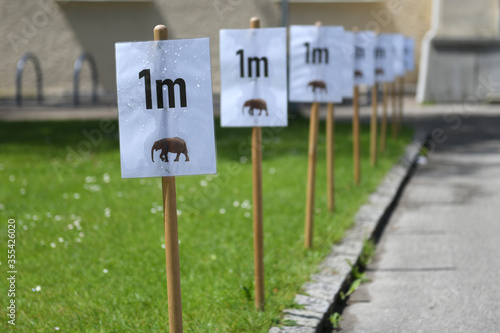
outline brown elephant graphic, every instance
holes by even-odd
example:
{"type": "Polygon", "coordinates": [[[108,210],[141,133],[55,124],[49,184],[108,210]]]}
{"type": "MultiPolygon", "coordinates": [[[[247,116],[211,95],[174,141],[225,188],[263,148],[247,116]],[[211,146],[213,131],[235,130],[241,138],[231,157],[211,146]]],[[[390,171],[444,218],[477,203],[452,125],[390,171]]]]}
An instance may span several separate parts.
{"type": "Polygon", "coordinates": [[[316,92],[316,89],[319,89],[321,93],[322,91],[327,92],[327,86],[325,82],[321,80],[315,80],[308,83],[307,87],[312,87],[312,91],[313,93],[316,92]]]}
{"type": "Polygon", "coordinates": [[[384,75],[384,70],[382,68],[378,68],[375,70],[375,74],[378,75],[384,75]]]}
{"type": "Polygon", "coordinates": [[[186,159],[185,160],[187,163],[189,160],[188,152],[186,142],[182,139],[178,137],[172,138],[166,138],[156,141],[153,145],[151,149],[151,158],[154,163],[154,152],[161,149],[160,157],[163,162],[168,162],[168,152],[176,153],[177,155],[173,162],[179,161],[179,157],[181,153],[185,155],[186,159]]]}
{"type": "Polygon", "coordinates": [[[244,115],[245,111],[245,107],[249,107],[249,115],[253,116],[254,110],[255,109],[260,110],[260,111],[258,115],[260,116],[261,115],[263,110],[265,111],[267,117],[268,115],[267,104],[265,100],[261,99],[251,99],[246,101],[245,101],[242,108],[242,112],[244,115]]]}
{"type": "Polygon", "coordinates": [[[355,78],[362,78],[364,76],[362,71],[358,70],[355,70],[354,74],[355,78]]]}

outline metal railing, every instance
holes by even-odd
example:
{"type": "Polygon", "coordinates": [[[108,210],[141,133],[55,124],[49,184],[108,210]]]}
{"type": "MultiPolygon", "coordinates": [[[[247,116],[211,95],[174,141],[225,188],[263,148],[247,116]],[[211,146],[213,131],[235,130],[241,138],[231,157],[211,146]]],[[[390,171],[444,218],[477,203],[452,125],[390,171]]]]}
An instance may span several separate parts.
{"type": "Polygon", "coordinates": [[[87,52],[83,52],[78,58],[75,62],[74,66],[73,85],[73,101],[74,105],[80,105],[79,87],[80,75],[84,62],[87,60],[90,66],[91,73],[92,95],[92,103],[96,105],[98,98],[97,92],[98,82],[98,76],[96,63],[92,55],[87,52]]]}
{"type": "Polygon", "coordinates": [[[34,65],[36,74],[37,96],[37,101],[40,105],[43,100],[42,82],[42,73],[41,69],[40,64],[37,57],[33,54],[29,52],[26,52],[17,63],[16,80],[16,103],[19,107],[22,103],[22,74],[25,67],[28,61],[31,60],[34,65]]]}

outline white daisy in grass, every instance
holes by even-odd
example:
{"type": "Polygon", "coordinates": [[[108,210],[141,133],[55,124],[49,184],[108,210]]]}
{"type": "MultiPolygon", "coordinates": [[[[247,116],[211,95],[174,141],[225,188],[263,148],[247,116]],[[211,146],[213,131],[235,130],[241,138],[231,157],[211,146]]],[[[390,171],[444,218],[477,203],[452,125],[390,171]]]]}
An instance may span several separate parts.
{"type": "Polygon", "coordinates": [[[64,239],[61,237],[59,237],[58,240],[60,243],[64,242],[64,239]]]}
{"type": "Polygon", "coordinates": [[[9,178],[10,181],[13,182],[14,182],[16,178],[15,177],[14,175],[10,175],[9,178]]]}
{"type": "Polygon", "coordinates": [[[225,208],[221,208],[220,210],[219,208],[219,213],[221,214],[225,214],[226,213],[226,209],[225,208]]]}
{"type": "Polygon", "coordinates": [[[73,197],[75,198],[73,199],[78,199],[76,200],[80,199],[80,194],[78,193],[74,193],[73,197]]]}
{"type": "Polygon", "coordinates": [[[103,180],[105,183],[109,183],[110,181],[110,177],[108,173],[104,173],[103,176],[103,180]]]}
{"type": "Polygon", "coordinates": [[[249,200],[244,200],[241,205],[241,208],[247,209],[251,209],[251,205],[249,200]]]}
{"type": "Polygon", "coordinates": [[[41,286],[37,286],[34,288],[32,288],[32,291],[35,292],[39,292],[41,290],[41,286]]]}
{"type": "Polygon", "coordinates": [[[244,215],[247,219],[248,218],[251,216],[250,212],[245,212],[244,215]]]}
{"type": "Polygon", "coordinates": [[[105,208],[104,213],[105,217],[108,218],[110,217],[111,213],[111,209],[109,208],[105,208]]]}
{"type": "Polygon", "coordinates": [[[39,219],[37,215],[33,215],[32,217],[34,221],[37,221],[39,219]]]}
{"type": "Polygon", "coordinates": [[[28,230],[28,226],[26,225],[24,225],[23,228],[24,230],[28,230]]]}
{"type": "Polygon", "coordinates": [[[154,208],[151,208],[150,210],[152,214],[156,214],[157,212],[156,208],[152,207],[154,208]]]}
{"type": "Polygon", "coordinates": [[[57,332],[60,328],[58,327],[54,327],[54,328],[57,332]]]}
{"type": "Polygon", "coordinates": [[[182,211],[179,209],[177,209],[177,214],[178,216],[182,215],[182,211]]]}
{"type": "Polygon", "coordinates": [[[233,207],[235,207],[235,208],[240,206],[240,202],[236,200],[234,201],[233,202],[233,207]]]}
{"type": "Polygon", "coordinates": [[[247,163],[248,159],[246,156],[241,156],[239,161],[241,161],[239,162],[243,164],[247,163]]]}
{"type": "Polygon", "coordinates": [[[200,184],[202,187],[206,187],[208,184],[209,183],[205,180],[201,180],[200,183],[200,184]]]}
{"type": "Polygon", "coordinates": [[[53,218],[57,221],[60,221],[62,219],[60,215],[57,215],[53,218]]]}
{"type": "Polygon", "coordinates": [[[47,212],[46,215],[47,218],[51,218],[52,217],[52,213],[51,212],[47,212]]]}
{"type": "Polygon", "coordinates": [[[79,238],[77,238],[74,240],[78,243],[81,243],[83,241],[79,238]]]}
{"type": "Polygon", "coordinates": [[[178,197],[178,200],[182,202],[185,201],[185,197],[181,195],[181,196],[178,197]]]}
{"type": "Polygon", "coordinates": [[[27,194],[26,193],[26,189],[22,188],[20,190],[20,194],[23,195],[27,194]]]}
{"type": "Polygon", "coordinates": [[[50,242],[50,246],[53,248],[56,248],[56,244],[53,242],[51,244],[50,242]]]}
{"type": "Polygon", "coordinates": [[[66,227],[70,230],[72,230],[74,227],[74,225],[72,224],[70,224],[66,227]]]}
{"type": "Polygon", "coordinates": [[[4,210],[5,208],[3,204],[0,204],[0,210],[4,210]]]}
{"type": "Polygon", "coordinates": [[[84,232],[80,232],[79,235],[79,237],[83,238],[85,236],[84,232]]]}
{"type": "Polygon", "coordinates": [[[85,177],[85,182],[88,183],[94,183],[96,182],[96,178],[92,176],[89,176],[85,177]]]}
{"type": "Polygon", "coordinates": [[[276,173],[276,169],[274,167],[270,167],[272,168],[269,168],[268,172],[270,173],[268,174],[272,174],[271,175],[276,173]]]}
{"type": "Polygon", "coordinates": [[[108,269],[104,268],[103,271],[104,274],[107,274],[109,272],[108,269]]]}

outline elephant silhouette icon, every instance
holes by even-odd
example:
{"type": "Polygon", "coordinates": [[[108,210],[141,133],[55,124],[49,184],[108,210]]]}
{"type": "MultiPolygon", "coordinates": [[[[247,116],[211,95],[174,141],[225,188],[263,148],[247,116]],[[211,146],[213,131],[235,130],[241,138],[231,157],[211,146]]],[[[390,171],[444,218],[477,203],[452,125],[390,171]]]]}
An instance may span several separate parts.
{"type": "Polygon", "coordinates": [[[185,155],[186,159],[185,160],[187,163],[189,160],[188,152],[186,142],[182,139],[178,137],[172,138],[165,138],[154,142],[154,143],[151,149],[151,154],[152,162],[154,162],[154,152],[161,149],[160,159],[165,162],[169,162],[168,157],[169,152],[177,154],[176,159],[175,157],[174,162],[179,161],[179,157],[181,153],[185,155]]]}
{"type": "Polygon", "coordinates": [[[325,82],[321,80],[313,80],[315,81],[310,81],[307,86],[308,87],[312,87],[312,92],[315,93],[318,88],[320,92],[327,92],[327,86],[325,82]]]}
{"type": "Polygon", "coordinates": [[[267,104],[265,100],[261,99],[251,99],[246,101],[245,101],[242,108],[242,114],[245,114],[245,108],[249,106],[249,115],[253,116],[254,112],[254,109],[260,110],[259,114],[259,117],[262,113],[262,111],[265,111],[267,117],[268,115],[267,104]]]}

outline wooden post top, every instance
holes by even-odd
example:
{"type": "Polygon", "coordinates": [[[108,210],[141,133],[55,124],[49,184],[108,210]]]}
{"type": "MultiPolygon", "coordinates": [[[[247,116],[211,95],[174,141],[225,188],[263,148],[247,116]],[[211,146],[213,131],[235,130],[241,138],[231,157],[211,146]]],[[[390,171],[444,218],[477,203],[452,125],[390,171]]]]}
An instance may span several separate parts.
{"type": "Polygon", "coordinates": [[[167,40],[168,38],[168,31],[165,25],[156,25],[154,29],[154,40],[167,40]]]}
{"type": "Polygon", "coordinates": [[[250,20],[250,28],[260,28],[260,19],[257,17],[252,17],[250,20]]]}

